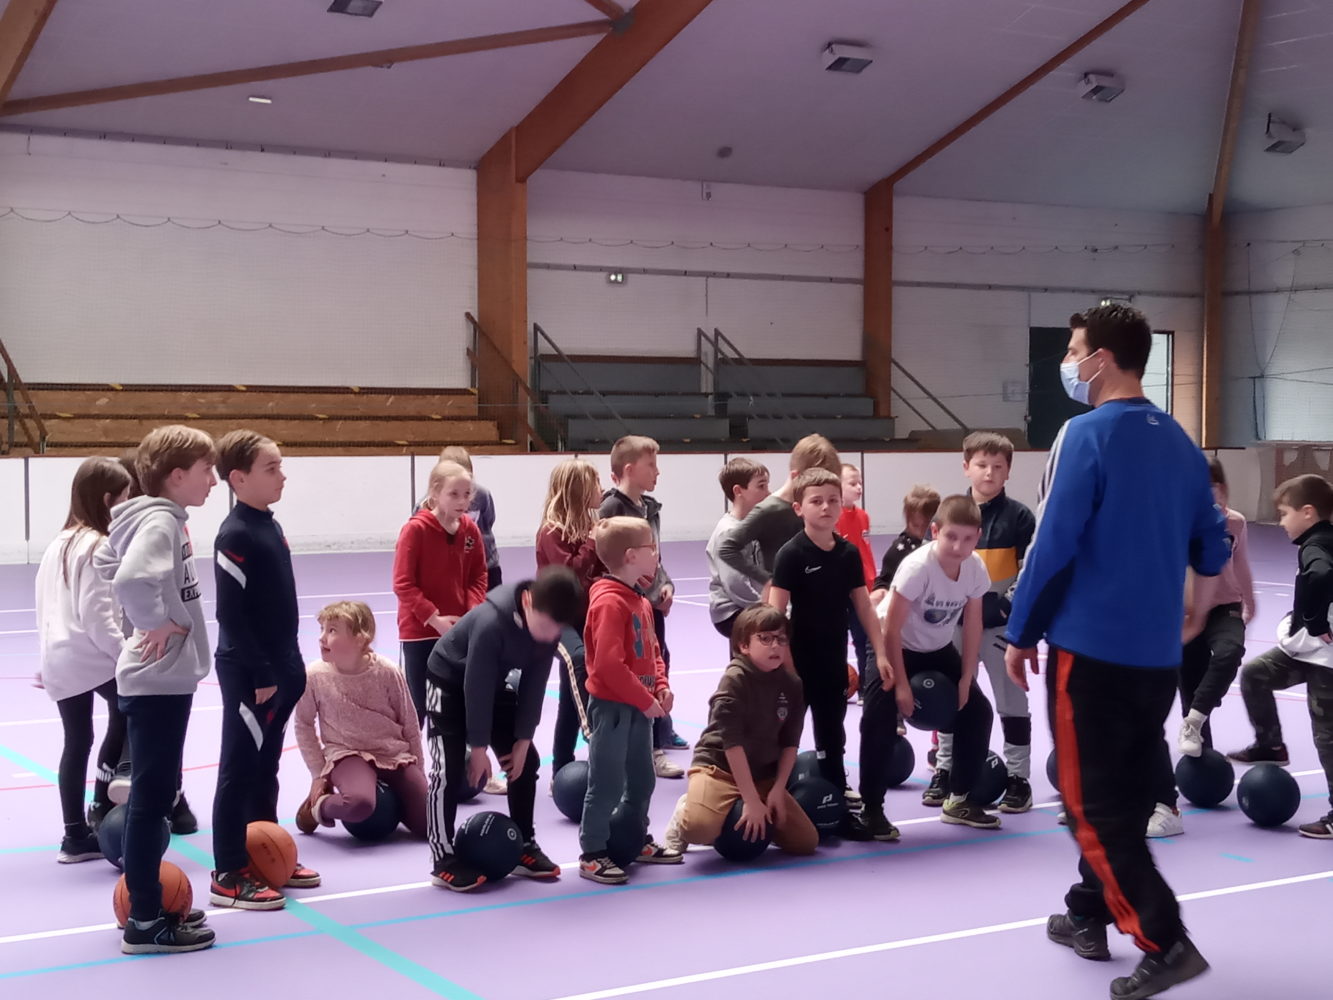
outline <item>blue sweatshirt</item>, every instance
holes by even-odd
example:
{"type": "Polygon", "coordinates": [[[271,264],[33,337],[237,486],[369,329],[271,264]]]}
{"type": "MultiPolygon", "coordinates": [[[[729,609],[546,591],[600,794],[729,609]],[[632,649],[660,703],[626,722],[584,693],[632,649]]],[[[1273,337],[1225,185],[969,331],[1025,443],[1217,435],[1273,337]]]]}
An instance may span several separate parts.
{"type": "Polygon", "coordinates": [[[1018,648],[1032,648],[1043,636],[1051,646],[1093,659],[1130,667],[1175,669],[1181,661],[1185,571],[1187,564],[1203,577],[1219,575],[1229,557],[1224,514],[1214,503],[1207,464],[1201,452],[1172,418],[1143,398],[1109,401],[1091,412],[1069,419],[1053,443],[1041,486],[1036,535],[1019,577],[1005,638],[1018,648]]]}
{"type": "Polygon", "coordinates": [[[276,685],[281,677],[304,677],[305,666],[298,643],[299,611],[291,555],[285,536],[271,511],[261,511],[238,501],[221,525],[215,543],[215,577],[217,592],[218,643],[215,660],[218,672],[236,671],[251,678],[251,687],[260,688],[276,685]]]}

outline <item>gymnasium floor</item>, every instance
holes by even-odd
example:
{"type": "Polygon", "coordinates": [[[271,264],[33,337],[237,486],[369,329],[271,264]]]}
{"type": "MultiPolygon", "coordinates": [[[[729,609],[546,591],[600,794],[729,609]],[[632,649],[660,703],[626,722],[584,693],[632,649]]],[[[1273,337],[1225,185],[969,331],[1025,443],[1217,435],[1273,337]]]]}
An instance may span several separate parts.
{"type": "MultiPolygon", "coordinates": [[[[336,829],[299,839],[303,861],[325,875],[322,888],[295,892],[282,913],[211,913],[219,947],[193,956],[121,957],[109,903],[117,872],[103,861],[59,867],[54,863],[60,826],[54,779],[62,740],[53,705],[29,683],[34,670],[33,567],[0,566],[0,862],[0,998],[65,996],[231,998],[252,991],[270,997],[367,996],[585,1000],[643,994],[674,998],[922,995],[927,992],[1034,1000],[1104,997],[1111,976],[1127,974],[1138,955],[1127,938],[1112,936],[1112,963],[1088,963],[1044,940],[1045,917],[1060,908],[1076,857],[1041,767],[1050,745],[1044,720],[1035,725],[1034,785],[1041,808],[1005,820],[998,834],[944,826],[920,801],[927,736],[911,732],[921,765],[911,783],[890,794],[888,812],[904,831],[899,845],[825,844],[815,858],[793,861],[773,850],[756,866],[730,867],[708,849],[691,851],[682,868],[635,868],[630,888],[600,888],[576,877],[576,830],[542,793],[537,804],[538,838],[566,873],[555,885],[508,879],[469,896],[430,887],[427,849],[402,833],[388,844],[365,847],[336,829]]],[[[1327,925],[1333,845],[1298,837],[1292,824],[1276,831],[1257,830],[1235,807],[1186,814],[1187,835],[1153,847],[1185,905],[1188,924],[1215,971],[1170,993],[1174,999],[1327,996],[1329,959],[1307,934],[1327,925]]],[[[708,622],[702,543],[675,543],[664,548],[680,594],[669,622],[678,731],[694,741],[726,652],[708,622]]],[[[331,599],[359,595],[380,613],[381,651],[394,652],[394,599],[388,591],[390,553],[299,556],[304,648],[315,649],[313,613],[331,599]]],[[[206,898],[210,863],[209,816],[219,729],[217,688],[210,683],[200,688],[185,754],[187,794],[205,830],[173,841],[168,857],[189,873],[197,898],[206,898]]],[[[1261,615],[1251,629],[1251,653],[1271,645],[1275,623],[1289,606],[1295,553],[1277,529],[1258,527],[1251,538],[1261,615]]],[[[1297,822],[1328,809],[1299,689],[1284,696],[1281,707],[1304,800],[1297,822]]],[[[1222,750],[1242,745],[1249,735],[1235,690],[1213,722],[1222,750]]],[[[284,813],[291,818],[309,779],[295,751],[284,756],[284,813]]],[[[659,836],[684,782],[661,780],[653,803],[653,829],[659,836]]],[[[530,550],[503,550],[506,579],[518,579],[531,568],[530,550]]],[[[554,701],[537,737],[548,753],[554,701]]],[[[503,808],[503,800],[484,796],[473,808],[503,808]]],[[[847,729],[854,735],[858,710],[851,706],[847,729]]]]}

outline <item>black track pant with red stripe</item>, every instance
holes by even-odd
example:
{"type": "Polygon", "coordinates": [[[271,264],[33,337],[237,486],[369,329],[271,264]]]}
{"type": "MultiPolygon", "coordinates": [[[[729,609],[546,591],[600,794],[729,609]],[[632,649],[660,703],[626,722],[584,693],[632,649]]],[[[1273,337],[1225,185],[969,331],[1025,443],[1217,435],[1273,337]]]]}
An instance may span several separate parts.
{"type": "Polygon", "coordinates": [[[1138,947],[1147,952],[1166,951],[1184,935],[1177,899],[1155,865],[1144,834],[1155,803],[1155,782],[1165,723],[1175,696],[1178,671],[1124,667],[1052,649],[1047,671],[1048,707],[1059,767],[1059,784],[1069,823],[1080,850],[1080,881],[1070,888],[1065,901],[1071,915],[1115,924],[1120,931],[1133,936],[1138,947]]]}

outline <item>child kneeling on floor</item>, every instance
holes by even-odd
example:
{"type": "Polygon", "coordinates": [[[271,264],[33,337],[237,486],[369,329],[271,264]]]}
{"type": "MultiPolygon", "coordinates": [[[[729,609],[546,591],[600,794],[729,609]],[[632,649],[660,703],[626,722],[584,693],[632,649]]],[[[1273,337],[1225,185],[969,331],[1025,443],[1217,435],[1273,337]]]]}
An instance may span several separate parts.
{"type": "Polygon", "coordinates": [[[771,823],[771,839],[781,850],[798,855],[814,854],[819,840],[815,826],[786,789],[795,761],[804,719],[803,684],[792,672],[782,668],[789,639],[786,616],[768,604],[759,604],[742,611],[733,623],[732,659],[710,701],[709,721],[695,748],[686,794],[680,800],[664,837],[668,850],[683,851],[686,844],[711,845],[718,837],[737,798],[744,804],[738,827],[745,839],[759,839],[771,823]]]}
{"type": "Polygon", "coordinates": [[[361,601],[343,601],[328,605],[318,613],[320,659],[307,667],[307,687],[295,710],[295,733],[299,749],[313,779],[310,794],[297,810],[296,825],[306,835],[340,820],[354,823],[366,820],[375,811],[378,781],[387,784],[398,801],[403,825],[416,837],[426,836],[426,784],[420,726],[402,670],[372,649],[377,626],[371,609],[361,601]]]}

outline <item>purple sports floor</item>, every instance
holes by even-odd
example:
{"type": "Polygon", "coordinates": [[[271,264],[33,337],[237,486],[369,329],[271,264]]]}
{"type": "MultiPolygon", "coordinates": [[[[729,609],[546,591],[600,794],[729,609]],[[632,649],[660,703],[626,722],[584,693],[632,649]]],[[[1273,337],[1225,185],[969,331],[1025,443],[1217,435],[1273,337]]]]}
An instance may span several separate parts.
{"type": "MultiPolygon", "coordinates": [[[[667,998],[957,996],[1059,1000],[1105,997],[1110,977],[1127,974],[1139,955],[1127,938],[1112,936],[1113,962],[1089,963],[1046,941],[1043,927],[1074,874],[1075,853],[1041,766],[1050,747],[1041,690],[1034,690],[1034,783],[1039,807],[990,833],[945,825],[919,801],[928,735],[911,731],[920,767],[911,782],[890,794],[886,809],[904,833],[898,845],[826,843],[814,859],[791,860],[773,849],[755,866],[730,866],[708,849],[692,849],[682,868],[635,868],[629,888],[601,888],[576,877],[576,826],[558,815],[542,784],[537,806],[538,839],[566,872],[554,885],[508,879],[465,896],[429,886],[428,850],[402,833],[383,845],[363,846],[337,828],[299,839],[303,862],[324,874],[322,888],[291,892],[286,911],[210,913],[219,947],[192,956],[121,957],[110,906],[116,870],[102,861],[60,867],[54,862],[61,828],[54,784],[62,736],[52,703],[29,683],[36,667],[31,566],[0,568],[0,998],[92,996],[110,998],[356,997],[581,1000],[648,994],[667,998]]],[[[1333,889],[1333,844],[1298,837],[1294,825],[1326,812],[1325,787],[1312,747],[1302,688],[1281,696],[1292,765],[1305,797],[1296,821],[1276,830],[1258,830],[1235,807],[1187,812],[1185,836],[1153,845],[1213,973],[1170,994],[1185,999],[1325,998],[1333,965],[1325,949],[1333,889]]],[[[727,658],[723,642],[708,623],[703,543],[675,543],[663,552],[680,594],[668,624],[679,732],[693,742],[706,719],[708,697],[727,658]]],[[[334,598],[359,597],[379,612],[380,651],[396,650],[389,552],[298,556],[304,649],[316,653],[314,612],[334,598]]],[[[167,857],[188,872],[198,900],[206,900],[211,856],[208,829],[219,738],[218,688],[207,682],[198,694],[185,753],[186,791],[204,830],[173,841],[167,857]]],[[[1255,527],[1251,544],[1261,613],[1250,629],[1252,654],[1270,645],[1276,621],[1290,606],[1295,551],[1276,528],[1255,527]]],[[[1249,742],[1243,708],[1235,688],[1213,723],[1220,749],[1249,742]]],[[[310,781],[297,752],[283,758],[283,811],[291,818],[310,781]]],[[[659,836],[685,783],[659,780],[651,817],[659,836]]],[[[518,580],[533,567],[530,549],[502,550],[506,580],[518,580]]],[[[857,708],[848,707],[849,761],[854,784],[857,708]]],[[[548,755],[555,694],[537,738],[548,755]]],[[[504,809],[504,800],[483,796],[471,809],[504,809]]]]}

